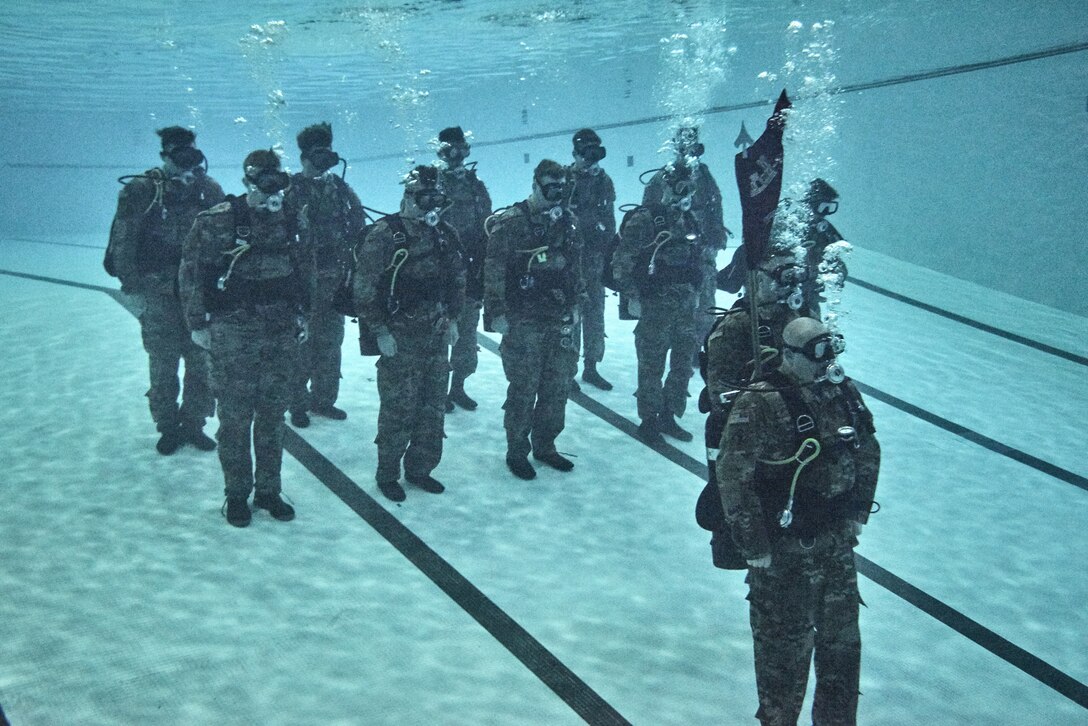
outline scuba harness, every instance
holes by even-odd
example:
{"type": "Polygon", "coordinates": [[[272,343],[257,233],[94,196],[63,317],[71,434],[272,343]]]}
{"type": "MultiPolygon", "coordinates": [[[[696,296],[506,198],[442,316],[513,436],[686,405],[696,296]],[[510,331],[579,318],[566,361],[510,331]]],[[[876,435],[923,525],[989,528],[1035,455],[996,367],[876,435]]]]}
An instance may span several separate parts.
{"type": "Polygon", "coordinates": [[[234,247],[220,251],[219,264],[206,269],[204,277],[204,286],[207,310],[212,313],[224,313],[257,305],[263,305],[286,301],[304,305],[306,295],[304,282],[300,279],[298,271],[292,264],[292,271],[286,275],[264,279],[251,279],[234,275],[235,266],[245,255],[288,254],[292,243],[298,240],[297,220],[290,214],[284,214],[285,238],[283,242],[266,241],[255,245],[250,240],[252,232],[250,209],[245,196],[227,195],[226,202],[230,204],[234,235],[234,247]]]}
{"type": "MultiPolygon", "coordinates": [[[[777,460],[758,460],[755,473],[766,532],[772,542],[787,534],[809,542],[829,523],[847,518],[866,507],[878,512],[879,506],[876,502],[859,502],[853,489],[826,500],[810,489],[797,487],[807,467],[819,461],[821,456],[860,446],[860,436],[875,433],[872,416],[852,384],[837,386],[850,425],[839,426],[834,436],[821,440],[819,433],[819,422],[803,397],[802,390],[807,384],[794,383],[777,370],[761,379],[771,387],[740,386],[741,390],[779,394],[788,412],[794,439],[791,456],[777,460]]],[[[696,520],[700,527],[713,533],[711,543],[714,566],[724,569],[746,569],[747,564],[734,539],[723,509],[716,476],[717,440],[711,441],[711,426],[708,418],[707,436],[708,458],[708,482],[700,494],[696,506],[696,520]]]]}
{"type": "MultiPolygon", "coordinates": [[[[567,212],[554,219],[555,226],[562,224],[562,239],[556,244],[544,244],[526,249],[511,249],[508,255],[505,274],[508,303],[510,310],[533,317],[539,317],[539,313],[568,315],[576,300],[576,275],[573,241],[575,230],[567,212]]],[[[511,206],[519,210],[529,228],[533,240],[543,243],[554,227],[536,222],[526,201],[520,201],[511,206]]]]}

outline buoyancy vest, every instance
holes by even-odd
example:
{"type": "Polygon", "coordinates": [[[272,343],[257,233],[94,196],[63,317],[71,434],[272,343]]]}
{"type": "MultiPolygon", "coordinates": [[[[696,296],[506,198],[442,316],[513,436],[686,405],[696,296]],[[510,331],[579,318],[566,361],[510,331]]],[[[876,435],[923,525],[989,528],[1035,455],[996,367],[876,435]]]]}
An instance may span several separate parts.
{"type": "Polygon", "coordinates": [[[677,212],[659,204],[652,204],[631,209],[624,216],[620,229],[621,238],[631,219],[639,212],[648,213],[653,225],[653,235],[649,242],[641,245],[636,253],[632,270],[632,281],[641,294],[652,294],[674,285],[690,285],[698,287],[702,274],[699,225],[691,212],[677,212]]]}
{"type": "Polygon", "coordinates": [[[513,205],[521,212],[530,231],[529,239],[516,243],[524,248],[508,250],[506,265],[506,301],[511,314],[532,318],[559,318],[570,313],[577,302],[577,277],[575,229],[572,219],[566,214],[550,226],[534,220],[527,203],[523,201],[513,205]]]}
{"type": "Polygon", "coordinates": [[[297,222],[292,214],[284,214],[284,239],[253,241],[249,206],[244,196],[229,195],[226,199],[231,208],[235,245],[232,250],[223,250],[215,265],[206,266],[204,276],[205,304],[209,313],[220,314],[255,306],[284,302],[305,306],[307,302],[307,288],[292,260],[288,260],[289,274],[273,277],[252,279],[234,270],[234,266],[243,255],[252,260],[254,256],[273,255],[292,258],[292,245],[298,243],[297,222]]]}
{"type": "Polygon", "coordinates": [[[759,462],[756,469],[757,491],[763,513],[766,531],[772,542],[787,535],[809,540],[839,522],[855,517],[858,511],[867,510],[871,503],[859,501],[856,486],[833,497],[823,497],[811,483],[832,453],[848,453],[859,445],[862,437],[871,436],[875,430],[871,413],[862,401],[849,378],[837,386],[836,404],[842,406],[844,418],[853,430],[853,439],[837,436],[821,436],[819,422],[815,414],[805,401],[800,388],[780,372],[774,371],[765,379],[782,399],[792,423],[794,456],[780,462],[759,462]],[[789,504],[792,487],[793,493],[790,523],[783,527],[782,514],[789,504]]]}
{"type": "Polygon", "coordinates": [[[437,303],[449,305],[453,302],[454,292],[451,272],[458,263],[460,254],[456,244],[456,232],[448,224],[441,222],[433,229],[432,244],[426,248],[421,244],[423,237],[412,238],[399,214],[392,214],[382,219],[388,226],[392,233],[394,244],[393,254],[378,280],[378,293],[385,298],[387,310],[390,315],[401,314],[409,315],[437,303]]]}

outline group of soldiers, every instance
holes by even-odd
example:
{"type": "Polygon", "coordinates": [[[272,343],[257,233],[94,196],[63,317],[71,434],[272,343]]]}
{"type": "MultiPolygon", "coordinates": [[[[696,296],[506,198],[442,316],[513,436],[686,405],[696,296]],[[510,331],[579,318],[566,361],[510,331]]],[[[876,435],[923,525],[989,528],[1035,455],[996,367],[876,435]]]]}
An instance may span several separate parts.
{"type": "Polygon", "coordinates": [[[641,203],[626,212],[617,232],[614,184],[600,165],[607,152],[597,132],[582,128],[572,139],[573,163],[539,162],[528,198],[496,211],[469,157],[471,137],[455,126],[438,134],[436,163],[414,167],[404,178],[399,212],[373,220],[341,173],[330,125],[322,122],[298,133],[301,171],[289,175],[275,150],[253,150],[242,163],[245,195],[228,197],[210,176],[191,129],[160,129],[162,166],[125,179],[105,261],[137,306],[150,372],[149,409],[160,434],[156,449],[167,456],[186,443],[208,452],[218,445],[202,429],[219,404],[218,453],[225,476],[225,519],[237,528],[250,524],[252,504],[284,522],[296,514],[282,497],[280,474],[286,413],[294,427],[307,427],[310,414],[343,421],[348,414],[337,406],[345,315],[358,316],[361,352],[378,356],[377,487],[392,502],[406,500],[401,478],[424,492],[441,493],[445,486],[431,475],[441,460],[446,412],[477,407],[464,385],[477,368],[477,328],[501,334],[500,354],[508,386],[504,407],[507,468],[519,479],[535,478],[534,461],[564,472],[575,465],[556,449],[583,348],[582,382],[607,391],[613,387],[596,368],[603,358],[606,285],[620,293],[621,316],[636,318],[638,438],[652,445],[693,438],[676,420],[685,413],[693,369],[702,360],[712,512],[716,561],[737,558],[749,574],[761,721],[796,723],[815,642],[818,678],[814,721],[851,724],[856,707],[860,644],[852,548],[871,508],[880,458],[870,413],[836,361],[843,339],[819,321],[820,276],[845,276],[845,268],[820,256],[838,237],[825,218],[837,208],[837,192],[816,179],[803,203],[809,229],[802,249],[774,243],[756,260],[740,254],[719,274],[715,262],[729,235],[722,218],[721,193],[702,156],[697,128],[679,128],[673,140],[675,156],[650,178],[641,203]],[[744,289],[740,300],[725,314],[714,307],[715,292],[744,289]],[[177,381],[180,361],[185,360],[184,388],[177,381]]]}

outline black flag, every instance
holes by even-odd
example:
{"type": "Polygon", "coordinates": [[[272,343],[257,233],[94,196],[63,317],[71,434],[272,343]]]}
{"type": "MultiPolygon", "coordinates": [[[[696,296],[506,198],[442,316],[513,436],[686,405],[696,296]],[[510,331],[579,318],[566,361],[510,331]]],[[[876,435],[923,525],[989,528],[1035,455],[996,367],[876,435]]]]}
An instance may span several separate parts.
{"type": "Polygon", "coordinates": [[[735,167],[742,212],[742,237],[748,263],[752,267],[758,266],[770,236],[775,211],[781,196],[783,160],[783,134],[786,119],[783,111],[792,105],[784,89],[767,124],[765,131],[751,146],[735,156],[735,167]]]}

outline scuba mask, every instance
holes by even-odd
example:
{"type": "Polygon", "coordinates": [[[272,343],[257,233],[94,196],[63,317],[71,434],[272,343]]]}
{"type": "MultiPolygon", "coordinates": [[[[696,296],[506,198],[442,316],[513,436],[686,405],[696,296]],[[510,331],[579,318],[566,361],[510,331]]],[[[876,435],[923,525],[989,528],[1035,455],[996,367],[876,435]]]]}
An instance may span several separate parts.
{"type": "Polygon", "coordinates": [[[255,169],[251,171],[248,170],[245,178],[247,182],[260,191],[265,194],[271,195],[276,194],[285,190],[290,186],[290,177],[286,172],[267,169],[255,169]]]}
{"type": "Polygon", "coordinates": [[[802,346],[784,345],[788,349],[800,353],[813,362],[820,362],[833,361],[835,357],[845,351],[846,347],[842,334],[828,333],[811,339],[802,346]]]}
{"type": "Polygon", "coordinates": [[[206,163],[206,158],[202,151],[192,146],[179,146],[163,152],[163,156],[171,161],[175,166],[184,171],[190,171],[206,163]]]}
{"type": "Polygon", "coordinates": [[[599,162],[605,158],[607,153],[606,148],[598,144],[576,145],[574,150],[576,154],[585,160],[589,164],[594,164],[599,162]]]}
{"type": "Polygon", "coordinates": [[[552,203],[558,203],[563,199],[566,191],[566,184],[565,183],[552,183],[540,184],[541,193],[545,201],[552,203]]]}
{"type": "Polygon", "coordinates": [[[283,206],[284,191],[290,186],[290,177],[286,172],[267,169],[250,169],[245,176],[246,183],[266,195],[266,199],[259,203],[256,207],[272,212],[279,212],[283,206]]]}
{"type": "Polygon", "coordinates": [[[786,305],[792,310],[798,310],[803,306],[804,300],[800,285],[808,279],[808,271],[804,266],[794,263],[787,263],[770,270],[758,268],[774,280],[777,285],[786,288],[793,288],[785,300],[786,305]]]}
{"type": "Polygon", "coordinates": [[[698,131],[693,128],[683,128],[678,131],[675,137],[675,143],[678,155],[682,157],[701,157],[705,151],[704,145],[698,141],[698,131]]]}
{"type": "Polygon", "coordinates": [[[438,155],[448,163],[451,168],[457,166],[466,158],[471,155],[470,146],[466,143],[458,143],[454,144],[448,143],[443,143],[439,150],[438,155]]]}
{"type": "Polygon", "coordinates": [[[426,210],[421,219],[429,226],[433,227],[437,226],[440,220],[442,212],[447,205],[448,199],[444,193],[436,189],[430,188],[424,188],[415,192],[412,198],[415,205],[419,210],[426,210]]]}
{"type": "Polygon", "coordinates": [[[321,173],[325,173],[343,161],[336,152],[326,147],[319,147],[309,150],[305,156],[317,171],[321,173]]]}
{"type": "Polygon", "coordinates": [[[834,214],[838,208],[838,200],[833,200],[831,201],[825,201],[818,204],[815,210],[816,214],[822,217],[828,216],[834,214]]]}
{"type": "Polygon", "coordinates": [[[842,335],[837,333],[829,333],[813,338],[800,347],[786,344],[785,348],[803,355],[812,362],[828,362],[823,374],[816,378],[815,382],[828,382],[834,384],[842,383],[845,379],[845,373],[843,367],[836,361],[836,356],[846,350],[845,341],[842,335]]]}

